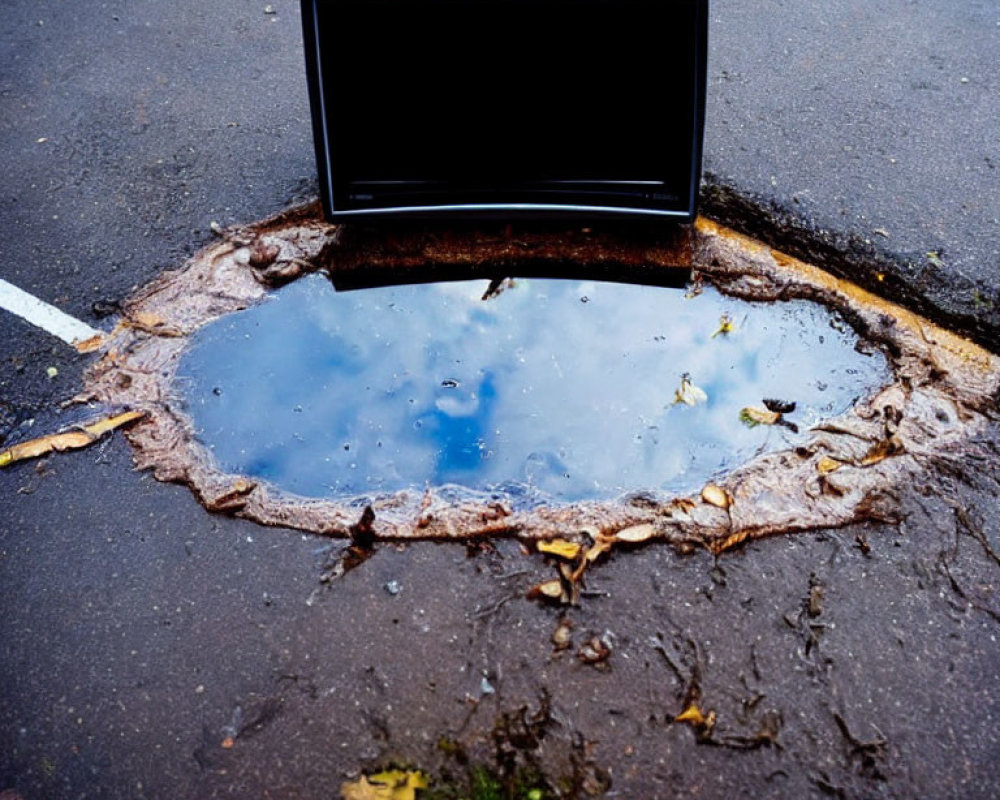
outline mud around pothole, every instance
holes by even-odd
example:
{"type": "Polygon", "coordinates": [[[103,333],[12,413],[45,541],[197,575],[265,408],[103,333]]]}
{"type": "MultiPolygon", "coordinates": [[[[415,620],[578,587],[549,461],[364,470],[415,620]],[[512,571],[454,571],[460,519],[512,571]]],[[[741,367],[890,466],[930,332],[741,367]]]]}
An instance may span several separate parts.
{"type": "MultiPolygon", "coordinates": [[[[586,229],[491,234],[473,230],[434,234],[412,231],[374,239],[324,223],[307,208],[230,234],[227,241],[199,253],[179,271],[163,277],[133,300],[90,376],[89,398],[148,411],[148,417],[129,432],[139,466],[153,469],[158,478],[188,483],[208,509],[233,513],[265,523],[348,537],[362,525],[372,538],[437,538],[512,535],[528,539],[564,538],[585,543],[643,525],[643,540],[662,539],[684,546],[703,545],[718,551],[749,538],[894,517],[894,486],[918,469],[923,456],[961,451],[964,441],[982,425],[981,411],[998,388],[997,360],[988,353],[908,313],[800,263],[704,222],[684,236],[663,242],[586,229]],[[875,355],[861,363],[887,363],[881,385],[849,385],[847,408],[807,403],[793,413],[784,401],[803,400],[805,388],[776,399],[785,389],[761,383],[724,413],[729,424],[739,426],[740,410],[751,409],[748,421],[764,425],[722,436],[770,438],[776,449],[721,461],[694,482],[711,479],[709,492],[681,482],[672,494],[668,469],[653,460],[650,471],[611,485],[608,493],[594,495],[592,475],[562,497],[545,487],[527,503],[490,487],[519,477],[517,470],[454,490],[459,471],[431,473],[424,487],[413,473],[379,486],[389,474],[385,463],[374,459],[362,470],[377,479],[374,485],[348,486],[334,499],[301,496],[271,484],[267,470],[255,477],[251,463],[217,458],[197,435],[199,425],[190,418],[178,373],[193,335],[213,320],[263,302],[274,287],[313,272],[325,272],[337,283],[467,277],[502,279],[514,274],[602,277],[666,275],[678,264],[692,268],[694,303],[711,304],[720,351],[747,333],[736,301],[816,304],[813,320],[844,319],[875,355]],[[777,422],[790,422],[800,429],[796,436],[777,422]]],[[[685,367],[680,356],[662,357],[664,364],[640,363],[641,385],[656,393],[639,419],[699,410],[672,407],[674,397],[700,404],[698,370],[685,367]]],[[[476,404],[490,392],[475,364],[418,370],[432,373],[424,410],[460,420],[473,399],[461,387],[476,386],[476,404]]],[[[534,287],[556,285],[530,281],[491,300],[485,308],[514,308],[534,287]]],[[[661,335],[645,329],[636,339],[656,352],[655,336],[692,335],[692,325],[663,323],[661,335]]],[[[597,284],[564,283],[574,308],[599,297],[597,284]]],[[[552,355],[556,343],[539,335],[514,342],[513,348],[540,347],[537,353],[552,355]]],[[[354,335],[370,318],[374,310],[340,311],[354,335]]],[[[461,328],[442,316],[442,337],[457,336],[461,328]]],[[[286,290],[314,295],[320,289],[302,282],[286,290]]],[[[305,402],[291,401],[291,414],[305,414],[305,402]]],[[[570,356],[576,333],[559,340],[570,356]]],[[[355,437],[336,431],[339,450],[355,437]]],[[[578,462],[594,462],[593,441],[578,462]]],[[[549,460],[547,470],[559,476],[564,465],[549,460]]],[[[602,363],[582,356],[575,369],[602,363]]],[[[314,486],[292,485],[293,490],[312,495],[314,486]]],[[[709,339],[716,332],[699,325],[699,335],[709,339]]],[[[220,400],[235,393],[218,384],[220,400]]],[[[801,346],[801,332],[783,337],[801,346]]],[[[517,457],[523,459],[536,451],[529,445],[517,457]]],[[[408,359],[398,356],[395,369],[404,369],[408,359]]],[[[838,334],[823,321],[824,336],[838,334]]],[[[377,361],[370,349],[362,361],[377,361]]],[[[624,393],[635,400],[640,389],[624,393]]]]}

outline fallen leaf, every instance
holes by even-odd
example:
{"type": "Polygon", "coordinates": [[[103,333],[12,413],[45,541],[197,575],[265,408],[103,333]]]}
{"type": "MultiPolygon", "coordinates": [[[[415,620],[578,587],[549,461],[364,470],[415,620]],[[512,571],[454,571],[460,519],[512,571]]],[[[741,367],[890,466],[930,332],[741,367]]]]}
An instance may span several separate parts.
{"type": "Polygon", "coordinates": [[[628,543],[638,543],[645,542],[656,534],[656,526],[647,523],[628,527],[618,531],[613,535],[616,541],[628,543]]]}
{"type": "Polygon", "coordinates": [[[731,502],[728,493],[722,488],[713,484],[707,484],[703,489],[701,493],[702,498],[705,502],[722,509],[728,508],[731,502]]]}
{"type": "Polygon", "coordinates": [[[96,334],[93,336],[83,340],[77,340],[73,342],[74,348],[80,353],[88,353],[93,352],[100,348],[104,341],[104,334],[96,334]]]}
{"type": "Polygon", "coordinates": [[[131,321],[135,326],[146,329],[152,329],[164,324],[164,319],[158,315],[150,312],[137,312],[130,317],[131,321]]]}
{"type": "Polygon", "coordinates": [[[611,654],[613,649],[609,640],[605,637],[594,636],[583,645],[582,645],[576,656],[584,663],[594,665],[600,665],[607,661],[611,654]]]}
{"type": "Polygon", "coordinates": [[[109,431],[145,416],[145,412],[132,411],[96,421],[77,429],[49,435],[18,444],[0,451],[0,469],[21,460],[39,457],[54,451],[61,452],[85,447],[95,442],[109,431]]]}
{"type": "Polygon", "coordinates": [[[719,328],[712,334],[711,338],[721,335],[727,335],[731,333],[735,330],[735,325],[731,317],[728,313],[723,313],[720,318],[719,328]]]}
{"type": "Polygon", "coordinates": [[[361,776],[355,781],[345,782],[341,787],[342,800],[415,800],[417,790],[429,788],[429,780],[424,773],[414,770],[391,770],[367,776],[361,776]]]}
{"type": "Polygon", "coordinates": [[[749,427],[755,427],[762,424],[767,425],[774,425],[780,419],[781,414],[770,410],[753,407],[744,407],[740,412],[740,421],[749,427]]]}
{"type": "Polygon", "coordinates": [[[541,553],[551,555],[569,560],[574,560],[579,554],[583,547],[579,543],[561,539],[539,541],[536,546],[537,550],[541,553]]]}
{"type": "Polygon", "coordinates": [[[695,406],[701,403],[707,402],[708,397],[704,390],[694,384],[691,380],[689,375],[686,372],[681,378],[681,386],[675,391],[674,404],[682,403],[691,406],[695,406]]]}
{"type": "Polygon", "coordinates": [[[692,703],[683,711],[675,717],[675,722],[686,722],[696,727],[700,727],[704,725],[706,721],[706,717],[696,704],[692,703]]]}
{"type": "Polygon", "coordinates": [[[873,445],[859,462],[860,466],[870,466],[879,463],[889,456],[894,455],[901,451],[902,447],[896,437],[892,436],[873,445]]]}
{"type": "Polygon", "coordinates": [[[564,596],[562,584],[561,580],[549,580],[532,587],[527,594],[528,599],[562,600],[564,596]]]}
{"type": "Polygon", "coordinates": [[[674,498],[670,504],[670,510],[686,514],[690,513],[696,506],[695,502],[688,498],[674,498]]]}
{"type": "Polygon", "coordinates": [[[551,637],[554,648],[557,652],[568,649],[572,644],[572,632],[573,624],[571,620],[564,616],[560,620],[558,625],[551,637]]]}
{"type": "Polygon", "coordinates": [[[825,456],[821,458],[817,464],[817,469],[820,474],[825,475],[833,472],[843,466],[843,462],[828,456],[825,456]]]}
{"type": "Polygon", "coordinates": [[[615,539],[603,537],[598,538],[592,546],[585,552],[583,563],[586,564],[593,563],[604,554],[610,551],[615,539]]]}

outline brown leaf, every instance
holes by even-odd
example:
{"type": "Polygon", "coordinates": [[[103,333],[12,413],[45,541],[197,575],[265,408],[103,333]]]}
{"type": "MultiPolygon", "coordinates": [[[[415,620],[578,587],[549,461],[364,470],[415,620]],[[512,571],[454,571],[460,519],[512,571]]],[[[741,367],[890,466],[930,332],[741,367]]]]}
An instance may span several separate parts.
{"type": "Polygon", "coordinates": [[[99,333],[86,339],[74,341],[73,345],[76,350],[81,353],[88,353],[96,351],[103,343],[105,338],[103,334],[99,333]]]}
{"type": "Polygon", "coordinates": [[[108,432],[145,416],[145,412],[132,411],[96,421],[78,429],[49,435],[15,445],[0,452],[0,468],[22,460],[38,457],[54,451],[59,452],[86,447],[95,442],[108,432]]]}
{"type": "Polygon", "coordinates": [[[870,466],[881,462],[886,458],[897,454],[904,449],[898,439],[894,435],[890,437],[874,444],[859,462],[860,466],[870,466]]]}

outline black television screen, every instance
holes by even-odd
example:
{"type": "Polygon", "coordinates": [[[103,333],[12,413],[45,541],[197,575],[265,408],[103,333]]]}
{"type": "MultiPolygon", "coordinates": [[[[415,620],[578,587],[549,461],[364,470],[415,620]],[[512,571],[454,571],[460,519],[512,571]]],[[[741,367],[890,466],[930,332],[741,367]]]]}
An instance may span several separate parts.
{"type": "Polygon", "coordinates": [[[689,219],[693,216],[700,168],[704,99],[706,0],[303,0],[305,43],[322,192],[328,216],[445,211],[648,213],[689,219]]]}

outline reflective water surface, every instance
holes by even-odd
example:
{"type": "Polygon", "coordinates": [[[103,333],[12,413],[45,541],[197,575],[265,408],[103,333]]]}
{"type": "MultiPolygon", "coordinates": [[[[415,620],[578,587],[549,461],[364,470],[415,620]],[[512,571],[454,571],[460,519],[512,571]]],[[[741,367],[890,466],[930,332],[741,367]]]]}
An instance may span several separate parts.
{"type": "Polygon", "coordinates": [[[262,478],[296,494],[344,498],[445,484],[508,494],[517,506],[616,497],[629,491],[688,492],[761,451],[784,448],[803,435],[783,426],[747,426],[740,421],[740,410],[772,397],[798,404],[786,417],[803,431],[819,419],[840,413],[889,376],[884,356],[858,353],[854,332],[823,307],[802,301],[758,305],[728,298],[709,288],[692,299],[675,289],[591,281],[519,279],[499,295],[483,301],[487,280],[408,285],[337,293],[324,277],[312,276],[289,285],[259,307],[225,317],[199,331],[180,365],[177,387],[203,441],[226,470],[262,478]],[[708,397],[694,406],[674,401],[684,375],[708,397]],[[732,331],[718,332],[723,314],[732,319],[732,331]]]}

